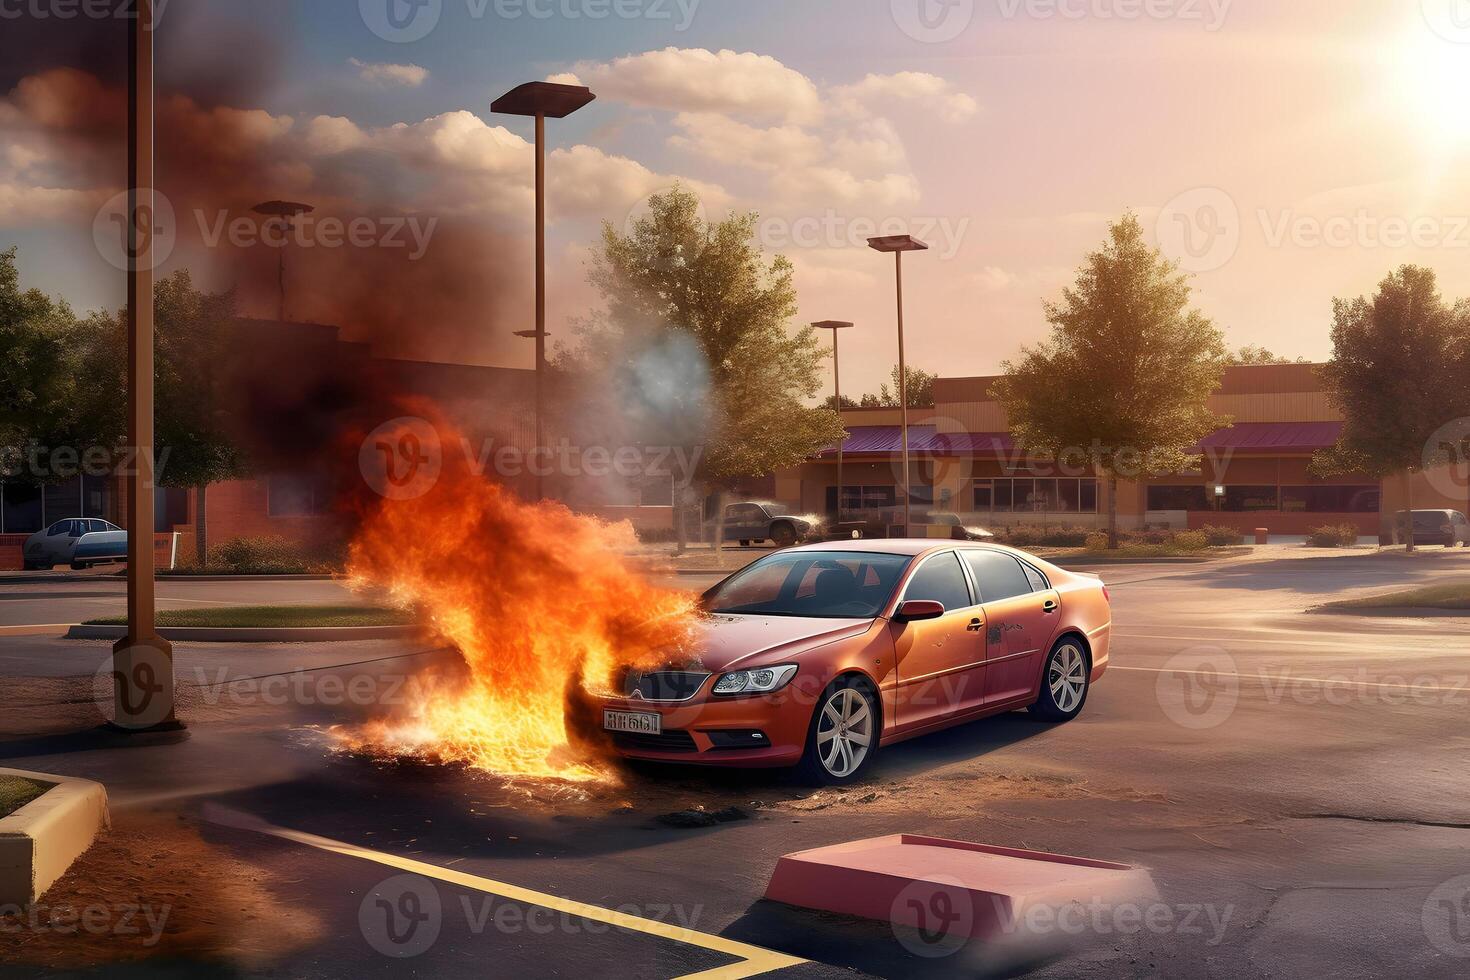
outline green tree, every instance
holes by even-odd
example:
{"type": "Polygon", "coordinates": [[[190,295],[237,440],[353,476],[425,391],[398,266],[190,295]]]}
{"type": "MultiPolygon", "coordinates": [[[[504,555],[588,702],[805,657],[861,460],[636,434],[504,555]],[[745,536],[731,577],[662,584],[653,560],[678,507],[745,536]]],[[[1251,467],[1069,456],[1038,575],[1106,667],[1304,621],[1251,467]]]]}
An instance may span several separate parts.
{"type": "Polygon", "coordinates": [[[703,219],[697,196],[678,186],[648,199],[648,211],[625,235],[607,222],[588,277],[605,299],[606,313],[584,326],[583,345],[562,363],[606,375],[631,404],[635,421],[672,435],[675,444],[703,447],[694,478],[722,496],[736,481],[799,463],[844,436],[837,412],[803,404],[820,392],[825,353],[812,327],[790,330],[797,308],[791,263],[780,255],[767,261],[755,237],[757,214],[732,215],[715,223],[703,219]]]}
{"type": "MultiPolygon", "coordinates": [[[[1434,443],[1433,436],[1445,424],[1470,414],[1466,372],[1470,367],[1470,311],[1462,304],[1452,308],[1440,297],[1433,270],[1407,264],[1383,279],[1374,298],[1334,299],[1333,357],[1320,371],[1326,387],[1346,420],[1338,445],[1316,453],[1311,466],[1315,474],[1364,473],[1380,478],[1401,477],[1407,511],[1413,511],[1412,478],[1420,469],[1452,461],[1450,447],[1434,443]]],[[[1406,537],[1408,551],[1414,551],[1413,522],[1409,520],[1406,537]]]]}
{"type": "MultiPolygon", "coordinates": [[[[934,384],[938,377],[919,368],[905,365],[907,408],[926,408],[935,406],[934,384]]],[[[900,367],[896,364],[891,371],[892,388],[887,384],[882,384],[876,400],[882,407],[899,408],[900,374],[900,367]]]]}
{"type": "Polygon", "coordinates": [[[1296,364],[1310,363],[1306,358],[1293,359],[1277,355],[1263,346],[1253,346],[1247,345],[1228,355],[1227,361],[1228,365],[1243,365],[1247,366],[1258,365],[1296,364]]]}
{"type": "Polygon", "coordinates": [[[244,454],[231,437],[231,408],[221,396],[221,378],[232,344],[238,342],[234,292],[211,294],[195,289],[188,270],[179,270],[155,286],[157,418],[156,443],[168,455],[158,481],[164,486],[196,490],[196,561],[205,565],[208,556],[207,493],[210,484],[245,476],[249,470],[244,454]]]}
{"type": "MultiPolygon", "coordinates": [[[[221,378],[230,357],[231,344],[239,342],[233,293],[209,294],[194,287],[190,273],[182,269],[155,284],[155,450],[159,485],[196,490],[195,538],[196,560],[205,564],[208,554],[207,490],[210,484],[243,476],[250,472],[244,454],[231,438],[231,407],[221,392],[221,378]]],[[[114,316],[96,315],[77,326],[74,337],[83,376],[90,379],[78,404],[79,427],[117,439],[125,438],[126,346],[125,310],[114,316]]]]}
{"type": "Polygon", "coordinates": [[[992,393],[1006,406],[1014,435],[1031,452],[1084,457],[1108,480],[1108,547],[1117,548],[1117,483],[1119,476],[1197,467],[1200,458],[1186,452],[1202,438],[1230,421],[1209,411],[1206,400],[1219,386],[1227,354],[1220,331],[1200,312],[1188,308],[1191,290],[1187,275],[1145,242],[1138,218],[1130,212],[1110,227],[1108,241],[1089,257],[1060,301],[1043,307],[1053,334],[1044,344],[1024,349],[1018,361],[1008,362],[992,393]]]}
{"type": "Polygon", "coordinates": [[[69,306],[35,289],[21,290],[16,247],[0,252],[0,391],[0,447],[8,458],[0,459],[0,472],[12,478],[34,482],[47,482],[48,474],[32,472],[23,464],[31,448],[73,444],[67,437],[72,422],[74,397],[78,389],[71,339],[78,323],[69,306]]]}

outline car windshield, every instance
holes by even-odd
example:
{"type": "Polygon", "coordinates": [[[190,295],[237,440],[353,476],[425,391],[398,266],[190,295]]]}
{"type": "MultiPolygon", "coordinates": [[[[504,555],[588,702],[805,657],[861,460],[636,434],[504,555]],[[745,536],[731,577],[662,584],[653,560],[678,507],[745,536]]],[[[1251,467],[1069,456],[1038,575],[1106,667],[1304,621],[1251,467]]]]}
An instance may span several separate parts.
{"type": "Polygon", "coordinates": [[[705,605],[710,612],[734,614],[771,615],[817,618],[872,618],[878,615],[893,593],[896,584],[912,558],[908,556],[857,552],[797,552],[777,553],[757,561],[706,594],[705,605]]]}

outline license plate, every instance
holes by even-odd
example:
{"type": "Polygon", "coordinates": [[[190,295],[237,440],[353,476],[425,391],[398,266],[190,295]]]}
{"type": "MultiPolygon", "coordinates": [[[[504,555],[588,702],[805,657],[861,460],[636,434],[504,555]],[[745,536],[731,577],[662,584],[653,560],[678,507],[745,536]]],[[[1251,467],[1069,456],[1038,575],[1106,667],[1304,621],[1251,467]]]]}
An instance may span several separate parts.
{"type": "Polygon", "coordinates": [[[604,710],[604,729],[609,731],[639,734],[648,734],[657,735],[661,734],[661,716],[655,713],[631,712],[604,710]]]}

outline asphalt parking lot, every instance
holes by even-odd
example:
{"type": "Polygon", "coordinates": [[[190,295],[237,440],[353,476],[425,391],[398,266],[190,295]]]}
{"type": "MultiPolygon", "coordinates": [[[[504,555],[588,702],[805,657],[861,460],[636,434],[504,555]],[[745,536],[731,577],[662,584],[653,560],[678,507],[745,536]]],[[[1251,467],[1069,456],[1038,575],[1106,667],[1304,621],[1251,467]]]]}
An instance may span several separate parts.
{"type": "MultiPolygon", "coordinates": [[[[165,975],[209,967],[240,976],[692,975],[927,976],[1463,976],[1470,963],[1470,804],[1463,761],[1470,746],[1470,632],[1464,618],[1402,619],[1305,615],[1305,607],[1332,598],[1470,576],[1470,555],[1434,553],[1412,562],[1398,556],[1289,559],[1197,566],[1139,565],[1107,570],[1117,627],[1113,664],[1076,722],[1053,728],[1013,714],[906,743],[883,752],[864,786],[813,792],[773,774],[637,769],[616,785],[513,784],[465,770],[369,760],[332,751],[331,726],[367,718],[388,684],[431,666],[446,654],[393,642],[273,647],[177,646],[187,740],[120,748],[77,732],[96,719],[89,692],[106,645],[35,637],[0,638],[0,674],[18,701],[0,722],[0,765],[105,778],[113,797],[119,888],[168,913],[175,929],[153,946],[111,934],[69,944],[40,928],[0,934],[0,976],[96,972],[165,975]],[[903,831],[1082,855],[1149,867],[1162,898],[1132,918],[1111,911],[1027,946],[934,950],[881,926],[775,906],[760,899],[777,857],[792,851],[903,831]],[[660,815],[695,807],[739,809],[743,818],[691,830],[661,824],[660,815]],[[238,678],[290,677],[274,694],[238,678]],[[348,694],[353,678],[368,678],[365,698],[348,694]]],[[[74,874],[47,901],[86,904],[113,893],[74,874]]]]}

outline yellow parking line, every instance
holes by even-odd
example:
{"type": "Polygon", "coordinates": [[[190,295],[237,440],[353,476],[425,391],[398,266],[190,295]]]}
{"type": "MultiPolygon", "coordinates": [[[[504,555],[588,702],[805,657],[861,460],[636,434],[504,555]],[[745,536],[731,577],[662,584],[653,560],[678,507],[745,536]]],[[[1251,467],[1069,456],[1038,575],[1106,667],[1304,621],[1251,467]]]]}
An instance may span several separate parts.
{"type": "Polygon", "coordinates": [[[269,825],[242,814],[224,812],[212,808],[207,818],[222,824],[251,830],[325,851],[369,861],[480,892],[637,932],[742,958],[739,962],[682,977],[677,980],[737,980],[803,964],[805,960],[709,934],[560,897],[399,856],[384,853],[298,831],[269,825]]]}

